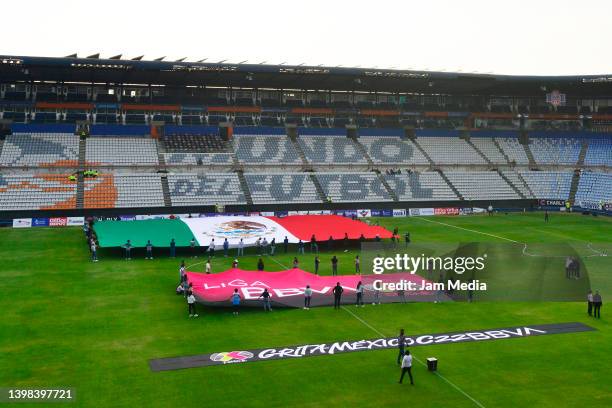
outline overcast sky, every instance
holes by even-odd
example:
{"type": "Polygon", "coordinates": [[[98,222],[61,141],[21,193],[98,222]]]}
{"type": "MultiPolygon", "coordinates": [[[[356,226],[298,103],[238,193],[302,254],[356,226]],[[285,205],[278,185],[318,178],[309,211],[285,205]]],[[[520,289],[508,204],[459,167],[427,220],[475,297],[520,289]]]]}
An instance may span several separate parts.
{"type": "Polygon", "coordinates": [[[174,60],[185,56],[189,62],[205,58],[213,62],[226,59],[235,63],[240,61],[335,66],[351,66],[510,74],[560,75],[612,73],[612,0],[534,0],[530,1],[432,0],[350,0],[259,0],[255,1],[117,0],[94,1],[80,0],[3,1],[0,54],[11,55],[63,56],[77,52],[80,57],[100,52],[103,58],[122,53],[127,59],[143,54],[147,60],[163,56],[174,60]]]}

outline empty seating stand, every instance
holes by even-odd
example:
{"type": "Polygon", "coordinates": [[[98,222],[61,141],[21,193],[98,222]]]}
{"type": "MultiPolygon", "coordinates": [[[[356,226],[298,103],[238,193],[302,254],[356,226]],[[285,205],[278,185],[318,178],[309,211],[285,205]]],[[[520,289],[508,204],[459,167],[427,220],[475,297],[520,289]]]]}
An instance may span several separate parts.
{"type": "Polygon", "coordinates": [[[24,174],[20,175],[0,175],[0,211],[25,210],[66,209],[72,209],[76,208],[76,181],[70,181],[67,174],[24,174]]]}
{"type": "Polygon", "coordinates": [[[507,164],[507,161],[499,149],[495,144],[493,138],[481,137],[471,137],[470,140],[487,158],[491,163],[496,164],[507,164]]]}
{"type": "Polygon", "coordinates": [[[518,137],[507,137],[503,138],[496,138],[496,140],[499,144],[502,149],[511,162],[521,165],[525,165],[529,164],[529,160],[525,152],[524,148],[519,142],[518,137]]]}
{"type": "Polygon", "coordinates": [[[178,165],[233,165],[232,153],[165,153],[164,156],[165,163],[169,166],[178,165]]]}
{"type": "Polygon", "coordinates": [[[601,173],[582,171],[575,199],[577,203],[584,207],[593,208],[593,204],[597,208],[602,204],[612,202],[612,173],[601,173]]]}
{"type": "Polygon", "coordinates": [[[168,180],[169,188],[172,204],[174,206],[190,206],[222,204],[246,204],[245,197],[240,185],[240,181],[236,173],[207,173],[206,175],[188,174],[168,174],[168,180]]]}
{"type": "Polygon", "coordinates": [[[535,161],[540,164],[559,164],[572,165],[577,163],[581,147],[581,143],[578,139],[568,138],[558,138],[534,137],[530,139],[530,150],[532,151],[535,161]]]}
{"type": "Polygon", "coordinates": [[[519,171],[519,172],[534,194],[536,198],[541,199],[564,200],[568,200],[573,172],[535,171],[519,171]]]}
{"type": "Polygon", "coordinates": [[[337,173],[315,173],[326,197],[330,198],[332,202],[356,202],[379,201],[391,201],[392,199],[388,192],[376,173],[368,172],[341,172],[337,173]]]}
{"type": "Polygon", "coordinates": [[[465,165],[476,164],[486,164],[486,161],[464,140],[454,137],[446,137],[429,136],[425,137],[419,137],[417,141],[423,149],[431,158],[437,164],[461,164],[465,165]]]}
{"type": "Polygon", "coordinates": [[[17,133],[8,136],[4,143],[2,151],[0,155],[0,165],[5,166],[76,166],[78,162],[79,138],[73,134],[61,133],[17,133]]]}
{"type": "Polygon", "coordinates": [[[591,138],[588,143],[588,147],[584,162],[585,165],[600,166],[612,166],[612,138],[591,138]]]}
{"type": "Polygon", "coordinates": [[[309,163],[318,164],[368,164],[367,159],[353,140],[343,136],[336,136],[300,135],[297,140],[309,163]]]}
{"type": "Polygon", "coordinates": [[[445,171],[446,176],[459,192],[466,200],[493,200],[522,199],[516,192],[497,172],[491,171],[445,171]]]}
{"type": "Polygon", "coordinates": [[[414,164],[421,165],[425,165],[429,164],[428,160],[416,146],[409,140],[404,140],[396,136],[361,136],[358,140],[365,148],[373,163],[380,164],[410,165],[414,164]]]}
{"type": "Polygon", "coordinates": [[[152,139],[142,137],[138,138],[130,137],[91,137],[87,139],[85,160],[90,165],[113,165],[120,166],[143,165],[158,165],[158,154],[156,142],[152,139]]]}
{"type": "Polygon", "coordinates": [[[301,160],[293,143],[287,136],[271,135],[237,135],[235,138],[235,151],[238,161],[242,163],[263,164],[300,164],[301,160]]]}
{"type": "Polygon", "coordinates": [[[163,207],[164,203],[162,185],[160,176],[156,174],[103,174],[93,178],[86,178],[84,182],[84,208],[122,208],[145,207],[163,207]]]}
{"type": "Polygon", "coordinates": [[[309,175],[304,173],[285,173],[281,174],[245,174],[245,176],[254,204],[294,203],[306,203],[321,202],[314,183],[309,175]]]}
{"type": "Polygon", "coordinates": [[[227,152],[229,147],[227,141],[223,140],[221,136],[214,134],[201,135],[183,134],[185,135],[177,134],[173,135],[167,135],[162,139],[165,147],[168,152],[227,152]]]}
{"type": "Polygon", "coordinates": [[[427,171],[419,173],[414,172],[389,175],[385,175],[384,178],[394,191],[400,201],[450,201],[459,199],[439,173],[427,171]]]}

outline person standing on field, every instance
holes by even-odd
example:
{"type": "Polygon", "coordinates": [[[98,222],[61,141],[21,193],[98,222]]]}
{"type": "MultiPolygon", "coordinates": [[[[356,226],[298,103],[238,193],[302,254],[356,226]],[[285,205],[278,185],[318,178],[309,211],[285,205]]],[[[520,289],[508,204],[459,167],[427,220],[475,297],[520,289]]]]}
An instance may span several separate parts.
{"type": "Polygon", "coordinates": [[[363,285],[361,281],[359,281],[356,288],[356,307],[360,307],[358,306],[364,307],[363,298],[363,293],[364,289],[363,285]]]}
{"type": "Polygon", "coordinates": [[[602,300],[601,296],[598,291],[596,291],[594,296],[593,297],[593,317],[598,318],[600,318],[600,312],[602,304],[602,300]]]}
{"type": "Polygon", "coordinates": [[[405,355],[403,357],[401,364],[401,374],[400,378],[399,383],[402,384],[405,373],[408,373],[410,380],[411,385],[414,385],[413,378],[411,371],[412,363],[412,356],[408,350],[407,350],[405,355]]]}
{"type": "Polygon", "coordinates": [[[340,282],[337,282],[337,284],[334,288],[333,290],[334,300],[334,309],[339,309],[341,304],[341,297],[344,290],[340,284],[340,282]]]}
{"type": "Polygon", "coordinates": [[[336,256],[334,255],[332,258],[331,262],[332,264],[332,275],[335,276],[337,275],[338,260],[336,256]]]}
{"type": "Polygon", "coordinates": [[[146,250],[147,254],[146,259],[148,259],[152,260],[153,258],[152,254],[152,250],[153,246],[150,240],[149,239],[146,245],[146,250]]]}
{"type": "Polygon", "coordinates": [[[92,261],[94,262],[98,262],[97,253],[97,247],[95,242],[92,238],[91,242],[91,246],[90,247],[92,255],[92,261]]]}
{"type": "Polygon", "coordinates": [[[244,243],[242,238],[241,238],[238,244],[237,251],[237,257],[243,256],[244,254],[244,243]]]}
{"type": "Polygon", "coordinates": [[[592,316],[593,302],[594,297],[591,290],[589,290],[587,296],[587,300],[588,304],[587,308],[587,312],[589,316],[592,316]]]}
{"type": "Polygon", "coordinates": [[[316,255],[314,260],[315,268],[315,274],[318,275],[319,268],[320,262],[318,255],[317,257],[316,255]]]}
{"type": "Polygon", "coordinates": [[[274,257],[276,245],[275,237],[271,239],[270,246],[270,255],[274,257]]]}
{"type": "Polygon", "coordinates": [[[263,299],[264,312],[265,311],[272,311],[270,298],[271,296],[266,287],[263,292],[263,293],[258,297],[263,299]]]}
{"type": "Polygon", "coordinates": [[[170,257],[174,258],[176,253],[176,243],[174,238],[172,238],[170,244],[170,257]]]}
{"type": "Polygon", "coordinates": [[[190,291],[187,297],[188,309],[189,317],[197,317],[199,316],[196,312],[195,304],[196,302],[195,296],[190,291]]]}
{"type": "Polygon", "coordinates": [[[212,271],[212,265],[211,260],[209,257],[205,265],[205,272],[206,274],[210,274],[212,271]]]}
{"type": "Polygon", "coordinates": [[[404,330],[403,327],[400,331],[398,338],[398,349],[399,353],[397,359],[397,364],[399,365],[405,353],[405,337],[404,330]]]}
{"type": "Polygon", "coordinates": [[[130,240],[128,239],[126,243],[125,245],[124,243],[125,255],[125,259],[127,260],[131,260],[131,253],[132,245],[130,240]]]}
{"type": "Polygon", "coordinates": [[[190,248],[191,254],[193,258],[197,258],[196,246],[196,242],[195,238],[192,238],[190,242],[190,248]]]}
{"type": "Polygon", "coordinates": [[[304,292],[304,301],[305,301],[304,305],[304,309],[306,310],[310,309],[310,306],[312,294],[312,290],[309,285],[307,285],[304,292]]]}
{"type": "Polygon", "coordinates": [[[231,300],[233,308],[233,315],[236,316],[239,314],[239,310],[241,298],[240,294],[238,293],[238,289],[234,289],[234,292],[231,297],[231,300]]]}

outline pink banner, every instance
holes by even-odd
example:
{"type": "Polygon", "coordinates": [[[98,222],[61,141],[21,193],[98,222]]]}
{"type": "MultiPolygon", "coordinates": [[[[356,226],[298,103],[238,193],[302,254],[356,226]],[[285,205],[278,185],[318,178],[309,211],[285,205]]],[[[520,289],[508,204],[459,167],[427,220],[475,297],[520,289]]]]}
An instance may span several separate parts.
{"type": "Polygon", "coordinates": [[[239,269],[232,269],[216,274],[207,274],[187,272],[188,281],[193,284],[193,292],[200,303],[211,304],[221,306],[228,306],[234,289],[238,289],[243,304],[249,306],[259,306],[261,301],[259,297],[266,287],[271,295],[272,305],[298,307],[302,305],[304,298],[304,290],[308,284],[312,290],[312,304],[316,306],[333,304],[333,295],[332,290],[339,281],[344,290],[341,303],[355,303],[357,283],[361,281],[364,286],[364,302],[392,302],[432,300],[433,292],[422,290],[391,291],[380,290],[376,293],[374,282],[376,280],[387,283],[413,282],[418,286],[428,281],[418,275],[407,273],[399,273],[383,275],[354,275],[320,276],[296,268],[277,272],[248,271],[239,269]]]}

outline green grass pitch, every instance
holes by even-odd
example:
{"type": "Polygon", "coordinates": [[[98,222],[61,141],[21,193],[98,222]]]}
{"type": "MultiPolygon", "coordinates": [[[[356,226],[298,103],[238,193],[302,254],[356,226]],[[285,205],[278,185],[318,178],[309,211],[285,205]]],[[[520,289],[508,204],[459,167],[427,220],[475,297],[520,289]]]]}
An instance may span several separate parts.
{"type": "MultiPolygon", "coordinates": [[[[586,258],[592,287],[601,291],[604,303],[601,321],[587,317],[585,302],[415,303],[343,308],[278,309],[268,314],[259,309],[244,310],[237,318],[229,310],[200,308],[200,318],[189,320],[183,298],[175,295],[180,257],[172,260],[158,249],[154,260],[145,260],[141,252],[131,261],[122,260],[119,251],[100,251],[100,263],[90,263],[82,231],[77,228],[0,229],[0,387],[30,388],[69,387],[76,389],[77,401],[67,405],[89,407],[161,407],[184,406],[211,407],[324,407],[328,406],[509,407],[523,406],[552,407],[612,407],[612,332],[609,302],[612,298],[612,272],[609,260],[596,257],[586,258]],[[364,338],[395,335],[401,326],[410,334],[430,333],[574,321],[587,323],[598,331],[485,342],[424,346],[411,349],[417,358],[438,357],[440,375],[434,375],[417,362],[414,367],[415,386],[397,384],[400,372],[395,363],[396,350],[389,350],[198,368],[165,372],[150,372],[148,359],[204,353],[364,338]]],[[[568,242],[608,246],[612,243],[612,219],[555,213],[546,225],[540,213],[485,216],[377,219],[385,227],[410,231],[414,242],[568,242]]],[[[266,259],[266,270],[279,270],[290,264],[295,253],[282,254],[282,249],[274,260],[266,259]]],[[[341,273],[351,273],[355,249],[348,253],[339,251],[341,273]]],[[[231,258],[216,257],[212,271],[228,269],[231,258]]],[[[204,258],[185,258],[191,270],[202,271],[204,258]]],[[[321,273],[329,274],[332,269],[323,243],[321,273]]],[[[313,270],[313,255],[300,256],[300,268],[313,270]]],[[[239,267],[255,270],[256,257],[242,257],[239,267]]]]}

